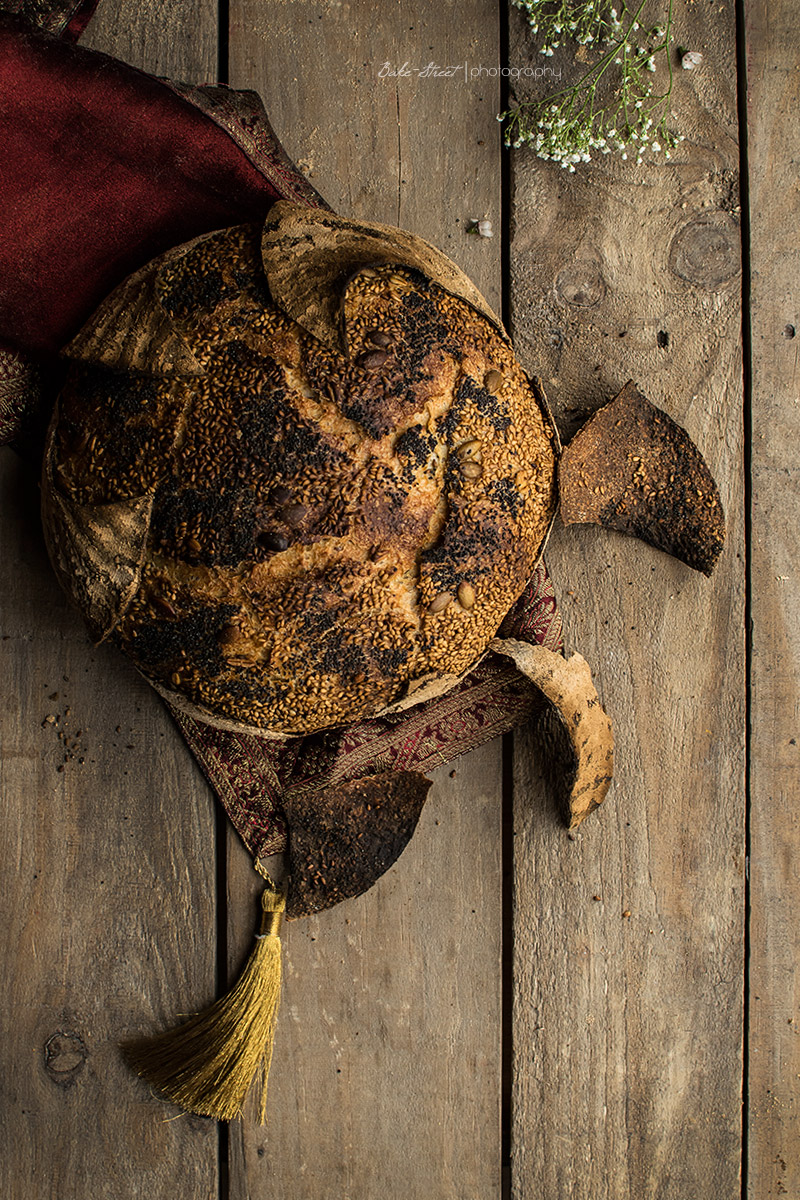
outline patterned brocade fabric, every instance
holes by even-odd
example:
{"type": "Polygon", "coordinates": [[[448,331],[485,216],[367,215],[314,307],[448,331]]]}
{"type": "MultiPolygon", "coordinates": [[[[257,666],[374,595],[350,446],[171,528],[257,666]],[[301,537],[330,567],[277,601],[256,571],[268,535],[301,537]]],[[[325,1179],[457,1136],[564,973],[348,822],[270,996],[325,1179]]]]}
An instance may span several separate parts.
{"type": "MultiPolygon", "coordinates": [[[[491,654],[451,692],[395,715],[361,722],[341,730],[283,741],[216,730],[173,709],[173,715],[248,850],[257,858],[286,850],[286,827],[281,808],[281,796],[310,795],[337,784],[389,771],[429,772],[526,721],[541,704],[541,693],[507,661],[491,654]]],[[[562,628],[550,579],[543,561],[500,630],[501,636],[529,641],[559,653],[563,647],[562,628]]]]}
{"type": "Polygon", "coordinates": [[[76,41],[87,25],[97,6],[98,0],[4,0],[0,5],[0,12],[23,17],[29,23],[66,41],[76,41]]]}
{"type": "Polygon", "coordinates": [[[301,175],[289,158],[273,130],[260,97],[254,91],[234,90],[223,85],[192,85],[171,81],[163,81],[176,94],[200,110],[234,140],[240,149],[282,198],[317,207],[329,208],[314,187],[301,175]]]}
{"type": "Polygon", "coordinates": [[[15,442],[20,436],[31,413],[37,410],[41,402],[39,386],[39,374],[34,364],[17,352],[0,348],[0,445],[15,442]]]}

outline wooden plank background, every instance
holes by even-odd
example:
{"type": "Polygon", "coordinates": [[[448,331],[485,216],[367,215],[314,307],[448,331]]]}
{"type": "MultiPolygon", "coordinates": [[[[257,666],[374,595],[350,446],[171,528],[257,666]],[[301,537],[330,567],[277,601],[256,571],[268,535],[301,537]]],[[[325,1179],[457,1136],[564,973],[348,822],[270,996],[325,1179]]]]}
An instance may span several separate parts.
{"type": "Polygon", "coordinates": [[[678,43],[704,53],[702,70],[676,76],[675,120],[687,137],[671,163],[625,164],[611,157],[572,176],[517,152],[503,192],[498,79],[379,79],[382,64],[524,65],[536,52],[520,15],[484,1],[385,4],[377,17],[365,0],[231,0],[225,38],[209,0],[102,6],[84,41],[152,72],[203,83],[217,79],[219,53],[232,85],[258,89],[283,143],[339,212],[404,225],[443,247],[499,307],[505,292],[519,355],[543,380],[566,432],[631,378],[691,432],[720,482],[728,519],[728,548],[711,583],[643,545],[594,530],[555,529],[548,553],[571,647],[587,656],[617,730],[618,773],[607,807],[570,839],[558,825],[539,781],[531,735],[515,736],[512,805],[498,742],[439,772],[416,837],[400,861],[369,894],[288,930],[286,978],[266,1130],[248,1117],[226,1129],[163,1106],[119,1061],[118,1041],[207,1000],[248,950],[257,884],[242,849],[216,818],[209,793],[156,698],[112,650],[94,650],[52,583],[38,531],[36,486],[10,452],[3,452],[1,650],[4,945],[1,1190],[14,1200],[152,1197],[179,1200],[502,1200],[712,1200],[740,1197],[742,1163],[750,1200],[800,1193],[796,871],[797,613],[791,441],[797,424],[796,358],[797,196],[793,131],[797,40],[788,1],[747,0],[747,80],[736,61],[733,7],[715,1],[676,6],[678,43]],[[748,92],[747,119],[752,258],[745,260],[746,298],[751,300],[745,394],[752,403],[752,477],[743,407],[740,311],[737,76],[748,92]],[[503,930],[503,807],[512,823],[513,926],[503,930]],[[513,1001],[513,1079],[504,1079],[501,1039],[513,1001]],[[751,557],[752,672],[746,672],[745,600],[751,557]],[[746,840],[746,716],[751,725],[749,847],[746,840]],[[690,249],[691,279],[675,273],[675,238],[690,249]],[[494,239],[468,237],[469,220],[491,218],[494,239]],[[512,995],[503,995],[503,955],[513,963],[512,995]]]}
{"type": "MultiPolygon", "coordinates": [[[[250,1124],[233,1128],[231,1196],[307,1200],[324,1195],[410,1200],[500,1196],[500,1126],[501,790],[500,747],[495,744],[459,765],[454,779],[441,770],[413,842],[394,869],[367,895],[289,929],[286,949],[288,974],[266,1134],[250,1124]]],[[[485,0],[467,0],[456,23],[449,8],[420,3],[384,6],[378,25],[367,3],[265,5],[259,0],[231,0],[230,83],[260,91],[278,135],[337,212],[408,227],[445,249],[476,281],[491,303],[500,303],[500,242],[484,244],[464,233],[470,216],[499,211],[500,183],[497,162],[498,86],[475,90],[449,80],[378,79],[384,61],[405,61],[498,59],[498,27],[485,0]],[[275,46],[280,46],[284,70],[275,70],[275,46]]],[[[246,857],[231,839],[230,944],[235,963],[251,937],[251,910],[236,902],[253,876],[246,857]]]]}
{"type": "MultiPolygon", "coordinates": [[[[673,109],[675,124],[686,137],[669,162],[651,153],[641,167],[610,154],[573,174],[522,153],[514,159],[511,258],[512,333],[524,365],[541,373],[561,428],[568,434],[630,379],[688,430],[719,480],[727,519],[727,546],[712,583],[641,543],[591,529],[556,527],[547,554],[561,603],[569,647],[587,656],[617,735],[615,783],[608,807],[569,842],[539,800],[530,735],[519,737],[515,790],[515,989],[514,1196],[602,1200],[625,1196],[663,1200],[739,1197],[744,889],[744,570],[735,30],[730,5],[676,6],[677,45],[703,48],[703,73],[677,72],[673,109]],[[676,274],[672,249],[678,238],[688,250],[692,279],[676,274]]],[[[528,41],[520,18],[513,27],[512,58],[525,55],[528,41]]],[[[572,77],[572,54],[548,60],[572,77]]]]}
{"type": "Polygon", "coordinates": [[[800,233],[798,226],[798,142],[796,124],[799,94],[796,11],[787,0],[778,3],[756,0],[748,5],[746,22],[747,126],[751,228],[749,339],[752,352],[752,582],[751,589],[752,653],[751,690],[750,983],[748,995],[748,1181],[750,1198],[800,1196],[800,929],[797,922],[800,827],[798,804],[798,757],[800,742],[800,593],[798,589],[798,525],[800,509],[796,454],[800,425],[800,380],[798,376],[800,233]]]}
{"type": "MultiPolygon", "coordinates": [[[[176,1120],[129,1071],[120,1058],[118,1043],[212,996],[216,985],[214,816],[211,797],[167,712],[137,673],[110,647],[91,648],[84,626],[54,585],[40,530],[38,482],[8,450],[3,450],[0,557],[3,567],[0,693],[2,740],[0,786],[3,808],[2,1034],[0,1191],[11,1200],[125,1200],[129,1197],[219,1197],[218,1133],[212,1122],[193,1117],[176,1120]]],[[[192,38],[187,37],[181,6],[175,5],[155,22],[130,6],[128,16],[109,5],[93,37],[133,62],[176,75],[214,76],[216,52],[214,6],[193,13],[192,38]],[[104,32],[103,19],[119,20],[120,33],[104,32]]]]}

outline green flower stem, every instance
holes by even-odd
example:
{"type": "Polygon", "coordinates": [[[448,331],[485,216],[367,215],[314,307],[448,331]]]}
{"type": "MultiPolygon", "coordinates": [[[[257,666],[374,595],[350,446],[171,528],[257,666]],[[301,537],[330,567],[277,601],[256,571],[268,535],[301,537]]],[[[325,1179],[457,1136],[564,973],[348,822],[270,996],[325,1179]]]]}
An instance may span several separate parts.
{"type": "Polygon", "coordinates": [[[578,83],[569,88],[563,89],[547,98],[552,101],[562,95],[578,94],[595,73],[599,72],[594,81],[595,87],[624,45],[627,54],[632,29],[648,0],[642,0],[638,8],[631,19],[631,23],[623,38],[612,46],[603,56],[581,79],[578,83]]]}
{"type": "Polygon", "coordinates": [[[672,34],[673,0],[669,0],[665,26],[642,29],[640,19],[649,0],[641,0],[629,10],[621,0],[623,19],[619,19],[609,0],[511,0],[527,12],[530,24],[543,41],[541,52],[550,57],[564,35],[575,37],[581,45],[614,39],[612,44],[574,86],[563,88],[540,101],[525,102],[499,117],[506,122],[506,146],[530,145],[541,158],[556,161],[573,172],[577,163],[591,160],[592,151],[607,153],[618,149],[626,159],[633,144],[640,162],[647,146],[655,153],[663,149],[666,156],[680,139],[665,127],[673,83],[673,67],[669,51],[672,34]],[[621,66],[621,79],[614,100],[598,105],[598,87],[613,65],[621,66]],[[656,56],[663,54],[667,58],[669,74],[665,91],[655,96],[647,74],[656,70],[656,56]],[[636,45],[639,39],[649,42],[648,46],[636,45]]]}

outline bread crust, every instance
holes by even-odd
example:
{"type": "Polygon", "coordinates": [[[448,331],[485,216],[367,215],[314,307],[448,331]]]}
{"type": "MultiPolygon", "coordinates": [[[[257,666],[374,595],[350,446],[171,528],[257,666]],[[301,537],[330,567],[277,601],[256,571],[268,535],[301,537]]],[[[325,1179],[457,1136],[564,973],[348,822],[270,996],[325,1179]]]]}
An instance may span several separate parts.
{"type": "MultiPolygon", "coordinates": [[[[428,676],[460,676],[480,657],[533,570],[554,513],[557,435],[540,390],[525,376],[510,347],[486,317],[414,268],[389,264],[362,267],[341,283],[342,349],[323,343],[281,310],[269,294],[260,257],[260,228],[244,225],[199,239],[153,263],[142,305],[157,306],[162,345],[183,344],[192,374],[175,372],[161,352],[150,373],[142,364],[141,337],[134,369],[115,359],[112,346],[92,360],[91,329],[80,334],[81,355],[63,391],[51,437],[50,488],[82,511],[152,496],[139,584],[110,634],[152,682],[213,719],[282,734],[308,733],[377,714],[428,676]]],[[[130,322],[152,319],[152,313],[130,311],[130,322]]],[[[58,543],[57,519],[47,537],[58,543]]]]}

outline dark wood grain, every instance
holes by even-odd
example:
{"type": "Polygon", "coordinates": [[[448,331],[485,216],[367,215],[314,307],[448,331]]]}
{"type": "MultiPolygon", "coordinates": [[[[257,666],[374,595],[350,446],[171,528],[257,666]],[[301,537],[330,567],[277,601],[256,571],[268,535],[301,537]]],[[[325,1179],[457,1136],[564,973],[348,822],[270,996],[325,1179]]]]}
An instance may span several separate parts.
{"type": "Polygon", "coordinates": [[[451,5],[433,5],[420,1],[376,8],[358,0],[333,5],[317,0],[288,5],[279,0],[232,0],[230,46],[232,86],[256,88],[263,97],[272,123],[288,152],[330,204],[342,214],[401,226],[435,243],[463,268],[495,308],[500,303],[500,203],[499,89],[497,78],[470,76],[474,66],[498,63],[498,11],[484,0],[469,0],[455,12],[451,5]],[[379,78],[386,62],[394,69],[406,63],[412,72],[431,63],[442,67],[468,65],[450,77],[379,78]],[[487,216],[499,227],[495,239],[484,239],[465,233],[472,219],[487,216]]]}
{"type": "Polygon", "coordinates": [[[52,575],[38,528],[38,488],[11,451],[3,450],[1,555],[5,566],[2,605],[2,775],[4,895],[2,1013],[4,1058],[0,1112],[4,1144],[15,1149],[0,1162],[3,1194],[18,1200],[98,1196],[112,1200],[176,1194],[217,1197],[217,1138],[211,1123],[183,1117],[158,1101],[121,1061],[119,1042],[156,1027],[208,998],[214,986],[214,863],[211,801],[163,706],[133,669],[111,647],[92,648],[79,616],[67,608],[52,575]]]}
{"type": "Polygon", "coordinates": [[[218,6],[215,0],[144,0],[137,4],[130,0],[108,3],[101,0],[96,13],[81,41],[81,45],[103,51],[151,74],[198,84],[218,82],[218,6]]]}
{"type": "MultiPolygon", "coordinates": [[[[496,744],[462,760],[453,779],[447,769],[439,772],[411,844],[388,874],[365,896],[288,927],[284,996],[270,1086],[269,1125],[265,1131],[248,1123],[232,1130],[231,1196],[243,1200],[325,1200],[333,1196],[361,1200],[461,1200],[468,1196],[500,1200],[500,1118],[501,790],[500,747],[496,744]]],[[[471,219],[487,215],[499,225],[498,89],[458,77],[381,79],[378,74],[387,60],[393,67],[497,61],[497,7],[478,0],[453,8],[419,3],[380,7],[356,0],[339,5],[235,0],[231,7],[231,83],[259,90],[278,134],[328,202],[341,214],[401,225],[437,244],[464,268],[493,305],[500,299],[500,237],[484,241],[466,232],[471,219]]],[[[239,958],[252,929],[251,905],[239,901],[249,869],[237,846],[231,849],[231,947],[239,958]]]]}
{"type": "Polygon", "coordinates": [[[800,830],[798,815],[800,645],[800,604],[797,586],[798,534],[800,503],[796,466],[800,418],[798,384],[798,273],[800,269],[797,176],[797,114],[798,100],[796,11],[786,2],[762,2],[746,4],[748,148],[751,232],[752,446],[752,582],[751,923],[750,949],[748,1194],[753,1200],[800,1195],[800,933],[798,929],[800,830]]]}
{"type": "MultiPolygon", "coordinates": [[[[727,547],[711,582],[642,543],[593,528],[555,528],[547,555],[565,621],[567,644],[587,657],[616,731],[616,779],[605,807],[569,841],[542,798],[534,743],[523,734],[517,738],[515,785],[515,970],[513,1191],[518,1200],[621,1200],[630,1196],[663,1200],[731,1200],[739,1195],[742,1047],[744,737],[742,440],[734,28],[731,8],[706,4],[678,9],[676,43],[703,49],[703,72],[677,72],[674,121],[686,137],[669,164],[651,154],[641,168],[608,155],[571,174],[522,150],[513,156],[512,331],[526,367],[540,374],[566,435],[630,379],[690,432],[721,486],[728,523],[727,547]],[[675,241],[706,239],[711,222],[715,253],[697,252],[693,280],[675,273],[675,241]]],[[[512,14],[512,61],[525,61],[536,52],[517,14],[512,14]]],[[[564,51],[564,83],[585,69],[564,51]]]]}
{"type": "MultiPolygon", "coordinates": [[[[316,1200],[339,1195],[357,1199],[418,1200],[500,1196],[499,894],[500,848],[497,747],[469,755],[457,768],[440,769],[413,840],[390,871],[364,896],[287,926],[284,947],[284,991],[270,1082],[267,1128],[247,1120],[232,1127],[231,1196],[270,1200],[316,1200]]],[[[254,904],[243,900],[253,873],[238,841],[230,852],[232,942],[240,958],[244,931],[251,932],[254,904]]]]}
{"type": "MultiPolygon", "coordinates": [[[[511,301],[515,342],[526,366],[540,374],[567,434],[630,378],[692,434],[721,484],[729,541],[711,582],[646,546],[594,529],[556,527],[548,550],[569,642],[588,658],[617,734],[617,778],[604,810],[568,838],[543,787],[533,737],[521,732],[515,746],[513,1195],[516,1200],[733,1200],[740,1197],[744,895],[744,571],[735,42],[731,6],[701,0],[678,11],[677,42],[704,53],[702,70],[677,74],[676,124],[688,136],[669,165],[657,159],[640,168],[608,157],[569,176],[522,151],[513,155],[511,209],[511,301]],[[710,233],[715,251],[686,279],[684,250],[710,233]]],[[[439,771],[414,841],[371,893],[287,929],[284,994],[265,1129],[248,1116],[219,1141],[217,1126],[164,1105],[122,1065],[118,1042],[194,1009],[216,991],[217,919],[213,802],[158,698],[111,648],[95,648],[57,590],[40,540],[37,484],[20,459],[0,451],[0,714],[4,897],[0,1187],[11,1200],[150,1200],[345,1200],[500,1200],[501,754],[496,744],[439,771]]],[[[797,364],[796,33],[788,1],[746,0],[752,280],[752,735],[747,1190],[753,1200],[800,1195],[797,1014],[797,701],[796,494],[792,453],[797,437],[797,364]]],[[[497,6],[406,3],[371,10],[363,0],[230,0],[231,83],[258,89],[287,148],[338,212],[401,224],[443,247],[499,308],[501,227],[497,80],[470,78],[469,68],[499,62],[497,6]],[[413,75],[429,62],[468,67],[446,80],[413,75]],[[411,66],[411,79],[379,79],[383,63],[411,66]],[[494,239],[467,236],[469,221],[492,219],[494,239]]],[[[147,70],[200,83],[217,78],[217,4],[211,0],[104,3],[83,40],[147,70]]],[[[228,951],[232,975],[250,946],[259,883],[238,840],[228,834],[228,951]]],[[[518,12],[510,11],[510,65],[538,60],[518,12]]]]}
{"type": "MultiPolygon", "coordinates": [[[[0,1191],[11,1200],[64,1200],[187,1197],[214,1200],[218,1197],[218,1136],[214,1123],[183,1116],[154,1097],[120,1059],[120,1041],[162,1026],[211,997],[215,984],[215,868],[213,811],[209,792],[158,697],[112,647],[92,648],[83,623],[62,598],[43,549],[38,512],[39,496],[35,475],[9,450],[1,451],[0,548],[4,585],[0,596],[3,848],[2,875],[6,908],[3,924],[2,1038],[0,1191]]],[[[207,72],[216,57],[213,5],[195,13],[195,37],[186,39],[180,4],[164,7],[108,5],[86,42],[162,73],[207,72]]]]}

